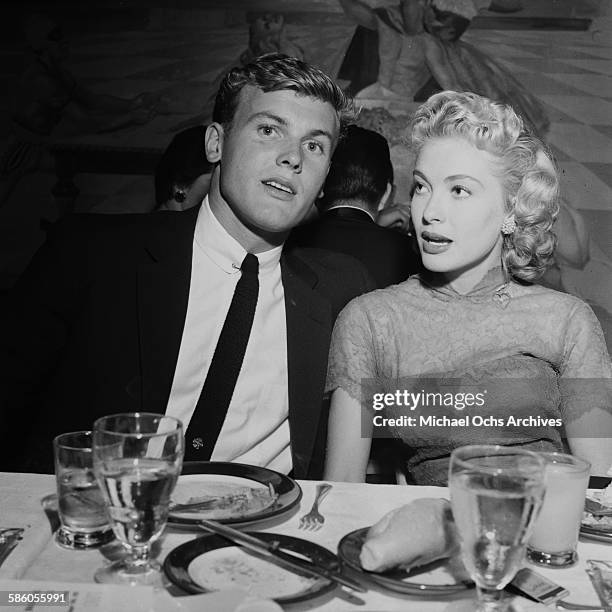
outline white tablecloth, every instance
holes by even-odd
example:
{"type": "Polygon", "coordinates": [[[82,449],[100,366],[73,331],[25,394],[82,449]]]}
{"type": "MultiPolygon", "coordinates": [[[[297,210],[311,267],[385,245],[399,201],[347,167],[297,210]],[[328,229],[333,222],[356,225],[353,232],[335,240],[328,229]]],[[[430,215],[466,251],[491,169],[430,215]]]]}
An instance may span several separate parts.
{"type": "MultiPolygon", "coordinates": [[[[58,546],[53,540],[47,519],[41,505],[41,499],[55,490],[55,477],[45,475],[0,473],[0,510],[2,518],[0,526],[11,527],[27,527],[24,539],[0,568],[0,578],[70,582],[93,582],[93,573],[106,562],[100,551],[69,551],[58,546]]],[[[274,520],[258,524],[254,529],[306,538],[336,552],[339,540],[349,531],[372,524],[388,511],[419,497],[445,497],[449,494],[446,488],[336,483],[320,507],[326,519],[322,529],[315,532],[298,530],[299,517],[310,508],[314,498],[316,481],[298,481],[304,492],[299,508],[290,514],[274,520]]],[[[452,599],[424,599],[411,596],[393,595],[373,589],[361,596],[366,604],[360,606],[337,597],[339,591],[292,607],[292,611],[312,609],[332,612],[378,610],[391,611],[438,612],[452,609],[452,599]]],[[[571,593],[569,601],[598,606],[596,595],[584,570],[586,559],[612,559],[612,545],[581,539],[578,550],[580,559],[575,567],[559,570],[550,570],[538,568],[539,572],[567,588],[571,593]]],[[[199,534],[168,529],[161,543],[160,560],[175,547],[199,534]]],[[[541,607],[526,602],[522,608],[532,611],[541,607]]]]}

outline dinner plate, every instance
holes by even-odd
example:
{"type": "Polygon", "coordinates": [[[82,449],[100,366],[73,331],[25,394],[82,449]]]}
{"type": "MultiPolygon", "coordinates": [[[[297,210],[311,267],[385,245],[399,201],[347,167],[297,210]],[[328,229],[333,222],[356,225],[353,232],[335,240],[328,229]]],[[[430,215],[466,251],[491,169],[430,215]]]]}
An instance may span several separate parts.
{"type": "Polygon", "coordinates": [[[196,526],[201,519],[208,519],[227,524],[244,525],[284,514],[296,506],[302,497],[301,488],[292,478],[269,469],[245,464],[225,462],[185,462],[171,499],[171,503],[186,503],[190,498],[213,495],[226,496],[245,488],[267,490],[271,487],[277,497],[269,505],[250,508],[248,506],[233,514],[228,515],[224,512],[217,516],[214,511],[190,512],[170,511],[168,522],[174,526],[196,526]]]}
{"type": "Polygon", "coordinates": [[[366,527],[354,531],[343,537],[338,546],[338,555],[344,563],[377,585],[398,593],[425,596],[433,596],[448,595],[464,591],[474,587],[473,583],[464,570],[445,560],[439,561],[415,568],[408,571],[400,569],[390,570],[381,573],[366,571],[360,564],[360,552],[370,528],[366,527]]]}
{"type": "MultiPolygon", "coordinates": [[[[612,516],[602,517],[595,523],[592,514],[585,510],[583,514],[583,518],[580,529],[580,534],[587,538],[608,543],[612,543],[612,516]]],[[[587,497],[599,502],[604,491],[599,491],[587,490],[587,497]]]]}
{"type": "MultiPolygon", "coordinates": [[[[274,558],[251,553],[220,536],[211,534],[200,537],[180,545],[168,554],[164,562],[164,572],[173,583],[188,593],[202,593],[231,588],[243,589],[253,596],[271,599],[282,605],[298,603],[324,594],[336,588],[335,583],[324,578],[302,575],[287,569],[274,558]]],[[[254,536],[266,542],[278,542],[281,548],[306,557],[325,567],[338,562],[336,556],[328,550],[316,544],[303,539],[285,535],[253,531],[254,536]]]]}
{"type": "Polygon", "coordinates": [[[612,543],[612,531],[609,527],[603,528],[598,529],[596,526],[581,524],[580,530],[580,534],[585,537],[589,539],[595,540],[608,543],[612,543]]]}

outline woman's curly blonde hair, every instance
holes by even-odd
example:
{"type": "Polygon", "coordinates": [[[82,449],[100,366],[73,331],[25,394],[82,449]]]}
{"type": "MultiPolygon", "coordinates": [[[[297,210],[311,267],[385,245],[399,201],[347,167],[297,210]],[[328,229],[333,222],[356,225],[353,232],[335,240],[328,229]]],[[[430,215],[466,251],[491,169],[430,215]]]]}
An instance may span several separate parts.
{"type": "Polygon", "coordinates": [[[556,239],[552,227],[559,211],[558,197],[559,187],[558,175],[552,156],[542,141],[527,132],[521,119],[510,107],[469,92],[444,91],[430,97],[416,112],[412,125],[412,144],[416,154],[429,139],[443,137],[463,137],[478,148],[489,152],[498,159],[499,177],[504,188],[506,212],[514,215],[516,229],[512,234],[504,235],[502,254],[502,265],[516,279],[531,282],[537,280],[552,262],[556,239]]]}

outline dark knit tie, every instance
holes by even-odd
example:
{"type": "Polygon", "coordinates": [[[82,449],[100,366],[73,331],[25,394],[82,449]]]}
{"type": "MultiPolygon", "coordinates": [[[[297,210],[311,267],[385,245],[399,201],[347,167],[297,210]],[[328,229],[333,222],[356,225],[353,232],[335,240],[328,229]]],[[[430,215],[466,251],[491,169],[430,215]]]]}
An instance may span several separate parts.
{"type": "Polygon", "coordinates": [[[259,292],[258,269],[258,258],[248,252],[241,265],[241,277],[238,282],[209,368],[207,376],[186,433],[185,460],[209,460],[227,413],[244,357],[254,317],[259,292]]]}

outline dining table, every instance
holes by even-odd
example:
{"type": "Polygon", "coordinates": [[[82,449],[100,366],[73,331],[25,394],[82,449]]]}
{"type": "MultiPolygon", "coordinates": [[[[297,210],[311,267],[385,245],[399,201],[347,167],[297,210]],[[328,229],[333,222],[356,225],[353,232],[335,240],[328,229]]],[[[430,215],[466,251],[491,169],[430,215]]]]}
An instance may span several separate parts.
{"type": "MultiPolygon", "coordinates": [[[[53,503],[56,485],[54,475],[0,472],[0,527],[24,528],[23,538],[0,567],[0,592],[15,588],[25,591],[44,588],[57,591],[57,585],[80,585],[84,589],[117,589],[106,585],[93,586],[95,570],[109,562],[107,548],[88,550],[69,550],[61,547],[55,542],[53,530],[57,523],[53,516],[53,503]]],[[[248,531],[277,533],[305,539],[320,545],[336,554],[339,542],[347,533],[373,524],[389,511],[422,497],[448,498],[448,488],[441,487],[336,482],[319,509],[326,519],[319,530],[299,529],[300,519],[312,506],[318,481],[297,480],[303,494],[299,503],[285,513],[247,527],[248,531]]],[[[367,593],[354,592],[338,587],[330,592],[290,606],[289,610],[313,610],[334,612],[351,611],[404,611],[427,612],[451,610],[458,599],[474,597],[474,590],[469,590],[458,596],[419,596],[394,593],[368,583],[367,593]]],[[[569,590],[568,602],[599,606],[598,598],[585,571],[587,559],[612,560],[612,544],[585,539],[581,536],[578,546],[579,561],[573,567],[559,569],[536,568],[538,572],[569,590]]],[[[204,534],[203,530],[173,526],[168,524],[155,549],[160,562],[175,547],[204,534]]],[[[519,597],[514,604],[516,610],[541,610],[552,609],[519,597]]],[[[185,601],[191,597],[172,585],[167,591],[176,602],[185,601]]]]}

